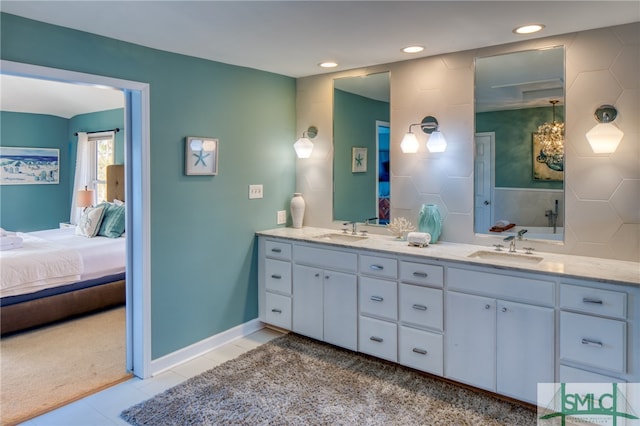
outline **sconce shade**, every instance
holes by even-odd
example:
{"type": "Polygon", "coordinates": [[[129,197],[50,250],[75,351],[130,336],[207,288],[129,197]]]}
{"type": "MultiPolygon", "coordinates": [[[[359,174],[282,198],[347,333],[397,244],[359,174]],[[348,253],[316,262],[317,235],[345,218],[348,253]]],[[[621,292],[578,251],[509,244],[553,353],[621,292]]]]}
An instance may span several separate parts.
{"type": "Polygon", "coordinates": [[[93,198],[94,190],[89,190],[86,186],[84,190],[79,190],[77,193],[76,199],[76,203],[77,207],[85,208],[91,206],[93,202],[93,198]]]}
{"type": "Polygon", "coordinates": [[[300,158],[309,158],[313,150],[313,144],[310,139],[306,138],[307,137],[303,137],[298,139],[294,145],[294,148],[299,159],[300,158]]]}
{"type": "Polygon", "coordinates": [[[403,153],[417,153],[419,146],[416,136],[411,132],[407,132],[403,138],[400,146],[403,153]]]}
{"type": "Polygon", "coordinates": [[[586,133],[587,139],[594,153],[612,153],[616,151],[618,145],[623,138],[624,134],[617,126],[612,123],[599,123],[586,133]]]}
{"type": "Polygon", "coordinates": [[[430,152],[434,153],[438,153],[446,151],[447,144],[446,140],[443,135],[441,131],[435,131],[430,134],[427,144],[427,148],[430,152]]]}

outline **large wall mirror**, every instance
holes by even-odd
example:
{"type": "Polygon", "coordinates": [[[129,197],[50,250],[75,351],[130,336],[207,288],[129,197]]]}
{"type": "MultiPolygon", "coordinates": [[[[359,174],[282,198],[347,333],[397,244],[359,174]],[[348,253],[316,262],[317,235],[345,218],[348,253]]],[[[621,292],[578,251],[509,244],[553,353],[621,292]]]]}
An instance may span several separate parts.
{"type": "Polygon", "coordinates": [[[565,90],[563,46],[546,49],[525,51],[475,59],[475,165],[474,186],[475,206],[474,229],[477,234],[508,235],[527,228],[527,238],[564,241],[564,118],[565,90]]]}
{"type": "Polygon", "coordinates": [[[390,125],[390,116],[389,99],[390,93],[389,72],[334,79],[333,98],[334,102],[333,127],[334,158],[333,167],[334,184],[333,203],[333,219],[339,221],[368,222],[372,224],[387,224],[390,218],[390,159],[389,155],[390,125]]]}

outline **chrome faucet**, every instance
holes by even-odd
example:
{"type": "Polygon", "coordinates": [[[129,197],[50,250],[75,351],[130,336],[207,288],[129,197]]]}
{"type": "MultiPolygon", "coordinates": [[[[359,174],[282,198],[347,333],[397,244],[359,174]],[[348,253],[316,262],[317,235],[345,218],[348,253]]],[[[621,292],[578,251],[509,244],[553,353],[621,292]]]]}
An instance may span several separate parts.
{"type": "MultiPolygon", "coordinates": [[[[352,227],[352,235],[357,235],[357,222],[353,221],[349,222],[347,222],[343,223],[343,226],[351,225],[352,227]]],[[[343,230],[346,234],[346,228],[345,228],[343,230]]]]}
{"type": "Polygon", "coordinates": [[[516,241],[515,236],[511,235],[503,239],[503,241],[508,242],[510,242],[509,251],[510,253],[516,252],[516,241]]]}

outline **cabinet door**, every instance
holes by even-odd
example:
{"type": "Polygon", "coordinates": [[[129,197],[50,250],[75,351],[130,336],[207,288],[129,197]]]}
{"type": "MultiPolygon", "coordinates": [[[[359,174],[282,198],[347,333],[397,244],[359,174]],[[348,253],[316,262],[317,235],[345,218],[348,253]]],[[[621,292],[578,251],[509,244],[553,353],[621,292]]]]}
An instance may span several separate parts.
{"type": "Polygon", "coordinates": [[[355,275],[348,274],[330,271],[324,271],[324,341],[339,346],[352,350],[357,350],[357,280],[355,275]]]}
{"type": "Polygon", "coordinates": [[[319,340],[323,340],[323,271],[317,268],[295,265],[293,272],[293,297],[292,328],[294,332],[319,340]]]}
{"type": "Polygon", "coordinates": [[[446,324],[445,337],[446,341],[445,364],[446,377],[482,388],[495,391],[496,314],[495,309],[496,303],[494,299],[454,292],[448,292],[446,306],[446,324]]]}
{"type": "Polygon", "coordinates": [[[553,309],[512,302],[498,301],[497,308],[497,392],[509,396],[532,403],[536,403],[537,395],[537,383],[550,383],[554,381],[554,313],[553,309]]]}

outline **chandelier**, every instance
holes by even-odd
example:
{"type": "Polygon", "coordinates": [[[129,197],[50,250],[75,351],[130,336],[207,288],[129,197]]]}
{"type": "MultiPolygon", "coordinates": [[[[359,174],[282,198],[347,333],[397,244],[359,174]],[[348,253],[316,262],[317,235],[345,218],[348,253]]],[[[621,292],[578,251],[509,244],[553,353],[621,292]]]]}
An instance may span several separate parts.
{"type": "Polygon", "coordinates": [[[540,151],[536,159],[539,163],[545,163],[551,169],[557,171],[563,171],[564,155],[564,123],[557,122],[555,118],[555,105],[560,101],[556,100],[551,100],[553,117],[552,122],[546,122],[539,126],[537,130],[537,135],[540,145],[540,151]]]}

